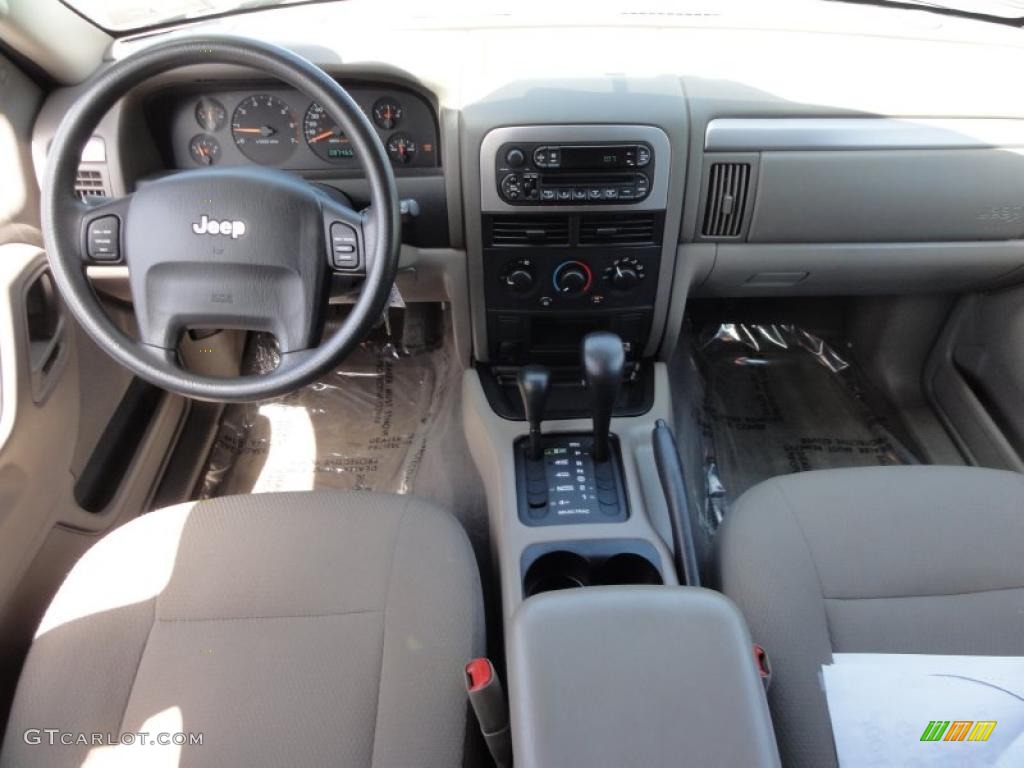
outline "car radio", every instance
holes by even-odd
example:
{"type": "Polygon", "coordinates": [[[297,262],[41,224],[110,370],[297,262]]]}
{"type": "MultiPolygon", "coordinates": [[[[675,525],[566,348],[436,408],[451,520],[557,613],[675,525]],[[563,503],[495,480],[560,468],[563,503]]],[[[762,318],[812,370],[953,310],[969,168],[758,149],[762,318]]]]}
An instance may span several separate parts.
{"type": "Polygon", "coordinates": [[[500,200],[512,205],[559,205],[628,204],[644,200],[649,195],[655,157],[652,146],[646,142],[628,143],[579,143],[507,142],[501,146],[495,156],[495,179],[500,200]]]}

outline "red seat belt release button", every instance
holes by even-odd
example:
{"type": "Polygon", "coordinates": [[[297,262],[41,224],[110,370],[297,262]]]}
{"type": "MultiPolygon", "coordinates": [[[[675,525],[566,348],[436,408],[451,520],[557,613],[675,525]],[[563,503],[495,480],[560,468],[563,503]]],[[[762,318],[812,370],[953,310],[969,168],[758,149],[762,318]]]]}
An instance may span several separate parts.
{"type": "Polygon", "coordinates": [[[486,744],[498,768],[506,768],[512,766],[512,751],[507,700],[502,686],[492,662],[483,656],[472,660],[465,666],[465,681],[468,697],[477,719],[486,744]]]}
{"type": "Polygon", "coordinates": [[[466,666],[466,673],[469,693],[475,693],[485,688],[491,683],[494,678],[494,669],[492,664],[489,659],[481,657],[470,661],[466,666]]]}

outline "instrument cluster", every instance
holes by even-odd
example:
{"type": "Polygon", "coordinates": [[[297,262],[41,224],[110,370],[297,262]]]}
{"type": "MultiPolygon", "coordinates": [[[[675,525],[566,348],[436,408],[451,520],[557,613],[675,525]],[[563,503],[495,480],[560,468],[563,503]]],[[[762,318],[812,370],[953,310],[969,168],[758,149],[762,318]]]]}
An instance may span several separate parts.
{"type": "MultiPolygon", "coordinates": [[[[182,169],[199,166],[256,164],[292,170],[360,170],[361,166],[355,150],[335,119],[323,106],[296,91],[269,87],[264,89],[234,90],[206,90],[179,95],[172,113],[170,138],[175,166],[182,169]]],[[[434,109],[422,95],[410,89],[353,85],[345,87],[370,120],[396,171],[438,166],[438,133],[434,109]]]]}

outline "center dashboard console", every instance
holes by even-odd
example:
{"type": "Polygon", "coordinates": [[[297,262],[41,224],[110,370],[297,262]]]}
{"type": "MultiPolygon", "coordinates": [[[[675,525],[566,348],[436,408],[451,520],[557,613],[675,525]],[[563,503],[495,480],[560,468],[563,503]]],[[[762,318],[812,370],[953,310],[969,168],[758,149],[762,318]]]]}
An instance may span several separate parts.
{"type": "MultiPolygon", "coordinates": [[[[577,366],[581,339],[590,331],[609,330],[622,337],[630,364],[638,363],[650,334],[662,254],[670,158],[669,137],[658,127],[634,125],[554,125],[493,128],[484,138],[481,145],[482,270],[486,319],[487,355],[499,382],[509,383],[501,370],[532,362],[557,368],[577,366]]],[[[644,393],[625,388],[622,407],[632,413],[644,410],[644,393]]],[[[503,401],[499,395],[494,402],[497,412],[516,419],[515,396],[503,401]]],[[[633,367],[633,374],[640,379],[643,372],[633,367]]]]}

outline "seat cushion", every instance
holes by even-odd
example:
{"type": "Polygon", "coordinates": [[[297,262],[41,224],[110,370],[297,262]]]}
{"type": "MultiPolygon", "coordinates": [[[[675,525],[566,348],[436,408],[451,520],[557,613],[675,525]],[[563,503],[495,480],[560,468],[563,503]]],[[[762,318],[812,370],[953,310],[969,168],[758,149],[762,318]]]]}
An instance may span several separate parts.
{"type": "Polygon", "coordinates": [[[720,587],[743,610],[754,640],[768,650],[774,671],[769,700],[784,765],[825,767],[837,764],[825,697],[819,680],[821,664],[829,663],[833,652],[1024,655],[1024,474],[975,467],[867,467],[863,468],[817,471],[779,477],[759,484],[742,496],[718,533],[716,560],[720,587]]]}
{"type": "Polygon", "coordinates": [[[223,766],[458,766],[462,756],[467,711],[462,672],[466,660],[483,653],[483,613],[478,571],[465,533],[449,514],[417,498],[355,492],[310,492],[228,497],[154,511],[118,529],[92,547],[70,573],[44,617],[23,670],[0,761],[1,766],[122,765],[223,766]],[[36,728],[88,734],[161,733],[202,733],[202,745],[71,745],[25,744],[24,731],[36,728]]]}

